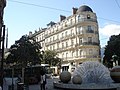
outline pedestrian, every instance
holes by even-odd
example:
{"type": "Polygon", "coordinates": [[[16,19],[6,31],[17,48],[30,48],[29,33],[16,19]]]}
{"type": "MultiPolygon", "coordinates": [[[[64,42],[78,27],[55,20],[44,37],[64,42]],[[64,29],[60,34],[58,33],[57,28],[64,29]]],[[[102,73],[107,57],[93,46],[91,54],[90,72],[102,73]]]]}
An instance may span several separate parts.
{"type": "Polygon", "coordinates": [[[18,78],[17,80],[19,84],[20,82],[21,84],[22,80],[21,75],[19,73],[18,78]]]}
{"type": "Polygon", "coordinates": [[[40,84],[41,90],[45,90],[46,88],[45,84],[46,86],[46,74],[44,73],[41,74],[41,79],[40,84]]]}

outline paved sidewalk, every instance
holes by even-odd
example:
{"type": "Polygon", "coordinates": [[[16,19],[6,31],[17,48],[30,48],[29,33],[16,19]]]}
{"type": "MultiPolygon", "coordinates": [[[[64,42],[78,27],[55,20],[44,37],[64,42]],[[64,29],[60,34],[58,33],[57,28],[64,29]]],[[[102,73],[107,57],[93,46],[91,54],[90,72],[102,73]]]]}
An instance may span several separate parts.
{"type": "MultiPolygon", "coordinates": [[[[53,87],[53,83],[54,81],[58,81],[60,79],[55,78],[57,79],[47,79],[46,90],[62,90],[60,89],[56,89],[53,87]]],[[[30,85],[29,88],[29,90],[40,90],[40,85],[30,85]]]]}
{"type": "MultiPolygon", "coordinates": [[[[56,78],[50,78],[52,79],[47,79],[46,90],[61,90],[59,89],[54,89],[53,84],[54,81],[58,81],[60,79],[56,78]]],[[[12,84],[11,81],[11,79],[7,79],[4,83],[4,87],[3,90],[8,90],[9,87],[8,86],[12,84]]],[[[40,85],[38,84],[36,85],[31,85],[29,86],[29,90],[40,90],[40,85]]],[[[15,90],[17,89],[17,85],[15,83],[15,79],[14,82],[14,86],[15,90]]]]}

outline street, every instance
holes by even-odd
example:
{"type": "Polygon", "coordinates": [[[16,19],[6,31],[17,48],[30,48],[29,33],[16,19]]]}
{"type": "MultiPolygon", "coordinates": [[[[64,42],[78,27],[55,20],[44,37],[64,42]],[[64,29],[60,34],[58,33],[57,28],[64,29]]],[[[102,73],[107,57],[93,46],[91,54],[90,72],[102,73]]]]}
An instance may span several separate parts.
{"type": "MultiPolygon", "coordinates": [[[[47,79],[46,90],[60,90],[62,89],[57,89],[53,87],[53,83],[54,81],[58,81],[60,79],[57,78],[55,79],[47,79]]],[[[40,90],[40,85],[30,85],[29,88],[29,90],[40,90]]]]}
{"type": "MultiPolygon", "coordinates": [[[[54,89],[53,84],[54,81],[58,81],[60,79],[56,78],[50,79],[52,78],[48,79],[47,78],[46,90],[62,90],[60,89],[54,89]]],[[[11,79],[6,79],[5,83],[4,81],[4,86],[3,90],[9,90],[9,86],[13,83],[11,83],[11,79]]],[[[40,85],[38,84],[36,85],[31,85],[29,86],[29,90],[40,90],[40,85]]],[[[15,83],[16,78],[14,81],[15,86],[14,84],[14,90],[18,89],[17,88],[17,85],[15,83]]],[[[26,90],[28,90],[27,88],[26,90]]]]}

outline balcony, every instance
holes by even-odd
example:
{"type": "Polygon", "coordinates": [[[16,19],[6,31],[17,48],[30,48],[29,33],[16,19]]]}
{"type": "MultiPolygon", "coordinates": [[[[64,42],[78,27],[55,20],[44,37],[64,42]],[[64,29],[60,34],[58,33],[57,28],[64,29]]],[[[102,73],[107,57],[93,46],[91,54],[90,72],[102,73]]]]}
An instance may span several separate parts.
{"type": "Polygon", "coordinates": [[[99,43],[95,42],[84,42],[79,45],[95,45],[99,46],[99,43]]]}
{"type": "Polygon", "coordinates": [[[90,19],[82,18],[81,20],[80,18],[78,22],[96,22],[97,24],[97,20],[95,19],[90,19]]]}
{"type": "Polygon", "coordinates": [[[57,38],[56,40],[48,42],[45,43],[46,47],[47,46],[60,42],[59,38],[58,40],[57,38]]]}
{"type": "Polygon", "coordinates": [[[78,56],[81,58],[99,58],[99,55],[80,55],[82,56],[78,56]]]}
{"type": "Polygon", "coordinates": [[[94,33],[94,30],[90,29],[92,30],[86,30],[86,33],[94,33]]]}

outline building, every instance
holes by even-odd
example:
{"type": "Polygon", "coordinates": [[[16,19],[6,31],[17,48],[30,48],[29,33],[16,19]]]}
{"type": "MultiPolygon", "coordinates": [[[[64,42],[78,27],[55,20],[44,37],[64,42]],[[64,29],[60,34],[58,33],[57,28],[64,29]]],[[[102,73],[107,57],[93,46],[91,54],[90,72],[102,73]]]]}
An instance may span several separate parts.
{"type": "Polygon", "coordinates": [[[0,0],[0,86],[3,86],[3,58],[4,48],[2,48],[3,44],[3,42],[4,36],[3,31],[5,28],[3,20],[3,16],[5,5],[6,7],[6,0],[0,0]]]}
{"type": "MultiPolygon", "coordinates": [[[[6,0],[0,0],[0,38],[1,36],[0,43],[0,58],[1,56],[1,52],[2,46],[1,48],[2,44],[1,46],[2,36],[3,24],[4,24],[3,19],[4,7],[5,9],[6,4],[6,0]]],[[[0,60],[1,62],[1,57],[0,60]]]]}
{"type": "Polygon", "coordinates": [[[68,17],[61,15],[60,16],[60,21],[57,23],[52,22],[52,20],[48,25],[47,23],[47,28],[43,30],[39,30],[39,31],[35,33],[30,35],[30,36],[35,38],[37,42],[38,41],[42,43],[41,44],[44,50],[54,50],[58,52],[59,59],[60,58],[62,58],[62,70],[67,70],[71,72],[74,70],[75,66],[80,64],[85,61],[99,61],[101,60],[100,53],[100,47],[99,34],[97,18],[96,13],[94,13],[92,9],[88,6],[84,5],[79,8],[73,8],[72,15],[68,17]]]}
{"type": "Polygon", "coordinates": [[[3,21],[3,17],[4,9],[6,5],[6,0],[0,0],[0,62],[2,58],[2,38],[3,40],[2,36],[3,30],[3,26],[4,22],[3,21]]]}
{"type": "MultiPolygon", "coordinates": [[[[0,0],[0,36],[1,38],[2,31],[2,27],[4,22],[3,21],[3,17],[4,9],[6,5],[6,0],[0,0]]],[[[1,43],[0,45],[1,47],[1,43]]]]}
{"type": "Polygon", "coordinates": [[[4,9],[6,5],[6,0],[0,0],[0,63],[1,65],[2,55],[2,47],[3,37],[2,39],[3,35],[3,26],[4,24],[3,19],[4,9]]]}

